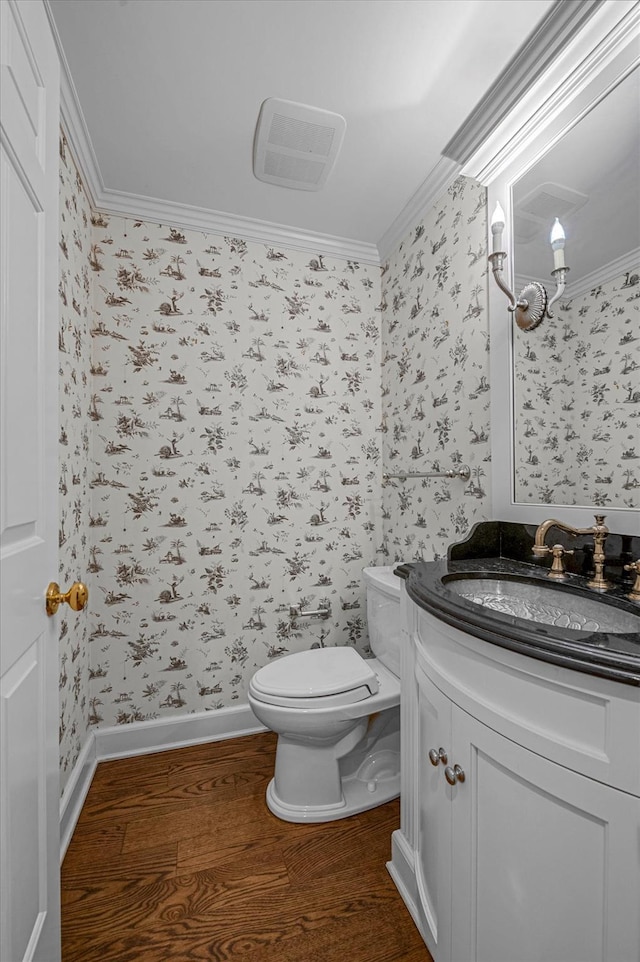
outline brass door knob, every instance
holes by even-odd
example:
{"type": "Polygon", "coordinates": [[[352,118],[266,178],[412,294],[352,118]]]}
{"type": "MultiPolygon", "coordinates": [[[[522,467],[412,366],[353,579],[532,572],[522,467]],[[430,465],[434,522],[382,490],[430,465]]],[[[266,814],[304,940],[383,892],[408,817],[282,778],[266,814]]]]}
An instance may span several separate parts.
{"type": "Polygon", "coordinates": [[[51,582],[48,587],[46,594],[46,609],[47,615],[51,616],[55,614],[62,603],[67,603],[75,611],[82,610],[85,606],[88,599],[88,588],[81,582],[75,582],[66,593],[61,593],[58,583],[51,582]]]}

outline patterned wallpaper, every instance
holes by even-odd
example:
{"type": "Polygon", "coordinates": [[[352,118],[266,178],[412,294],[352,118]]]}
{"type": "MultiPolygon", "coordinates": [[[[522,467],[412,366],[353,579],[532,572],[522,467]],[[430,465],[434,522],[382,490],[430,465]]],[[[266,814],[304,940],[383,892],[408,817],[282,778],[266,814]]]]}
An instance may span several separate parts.
{"type": "Polygon", "coordinates": [[[244,699],[251,673],[277,655],[316,646],[349,645],[368,650],[361,568],[375,562],[380,530],[380,301],[379,268],[116,217],[96,218],[89,261],[94,278],[93,387],[87,414],[93,423],[94,451],[91,471],[90,568],[95,583],[91,611],[91,724],[118,724],[170,714],[215,709],[244,699]],[[309,610],[331,605],[329,619],[290,619],[289,608],[293,603],[309,610]]]}
{"type": "MultiPolygon", "coordinates": [[[[91,245],[91,212],[87,197],[63,134],[60,141],[60,184],[59,379],[60,434],[59,439],[59,582],[64,591],[76,580],[86,581],[89,562],[90,533],[87,507],[89,503],[89,471],[91,456],[91,425],[87,417],[91,389],[90,358],[91,288],[88,258],[91,245]]],[[[89,624],[87,611],[75,613],[64,605],[59,614],[59,661],[61,790],[65,786],[87,735],[89,658],[88,638],[89,624]]]]}
{"type": "Polygon", "coordinates": [[[489,516],[488,358],[484,190],[461,178],[407,238],[383,270],[382,295],[378,268],[91,212],[65,141],[61,147],[61,583],[85,576],[91,591],[88,614],[61,619],[61,760],[64,784],[90,727],[219,708],[243,700],[253,670],[279,654],[315,646],[348,644],[367,652],[366,609],[361,574],[364,565],[416,557],[438,557],[476,521],[489,516]],[[472,481],[381,482],[382,470],[433,470],[463,463],[472,466],[472,481]],[[290,619],[289,606],[332,607],[328,620],[290,619]]]}
{"type": "Polygon", "coordinates": [[[640,369],[640,271],[626,273],[561,306],[554,316],[529,333],[515,327],[516,385],[518,418],[516,488],[518,501],[535,503],[613,505],[635,508],[640,507],[640,381],[637,374],[640,369]]]}
{"type": "Polygon", "coordinates": [[[444,555],[449,544],[462,538],[474,523],[490,518],[489,353],[486,246],[486,191],[476,182],[461,176],[410,234],[383,269],[383,460],[387,473],[440,471],[467,464],[472,471],[469,483],[456,479],[389,480],[383,488],[383,514],[384,536],[381,552],[388,561],[437,558],[444,555]]]}

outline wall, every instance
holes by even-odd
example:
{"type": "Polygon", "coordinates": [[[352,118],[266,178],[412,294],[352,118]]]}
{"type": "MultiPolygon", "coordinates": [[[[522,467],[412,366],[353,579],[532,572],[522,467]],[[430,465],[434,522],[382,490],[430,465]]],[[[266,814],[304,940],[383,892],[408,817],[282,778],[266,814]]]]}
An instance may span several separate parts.
{"type": "Polygon", "coordinates": [[[640,341],[638,337],[640,273],[627,273],[561,305],[554,317],[528,333],[514,328],[514,345],[518,425],[516,461],[516,500],[525,503],[616,505],[634,509],[640,506],[640,480],[637,473],[640,456],[640,341]]]}
{"type": "MultiPolygon", "coordinates": [[[[60,413],[59,458],[59,583],[64,591],[76,580],[86,581],[89,561],[89,469],[91,458],[91,427],[86,415],[89,406],[91,340],[89,335],[91,296],[88,260],[91,243],[91,210],[84,188],[65,139],[61,134],[60,147],[60,191],[59,195],[60,245],[59,407],[60,413]]],[[[75,613],[65,606],[59,612],[60,712],[60,748],[61,790],[65,787],[87,735],[89,658],[87,612],[75,613]]]]}
{"type": "Polygon", "coordinates": [[[383,541],[380,554],[389,561],[428,560],[444,556],[448,545],[461,539],[475,522],[490,518],[489,345],[486,245],[486,191],[474,181],[460,176],[428,214],[412,230],[383,268],[383,332],[382,365],[383,403],[383,462],[388,473],[446,470],[465,464],[471,468],[471,479],[467,484],[459,479],[390,481],[383,488],[383,541]]]}
{"type": "Polygon", "coordinates": [[[489,516],[488,342],[486,296],[484,190],[461,178],[411,232],[383,269],[381,304],[380,272],[374,267],[92,213],[67,147],[63,145],[61,173],[61,584],[87,573],[91,594],[88,614],[61,619],[61,745],[63,773],[72,768],[90,725],[107,725],[224,707],[243,700],[252,671],[276,655],[317,645],[350,644],[367,653],[363,566],[407,558],[439,556],[475,522],[489,516]],[[381,484],[382,469],[432,470],[463,463],[473,467],[472,479],[381,484]],[[330,619],[291,622],[291,603],[313,608],[331,603],[330,619]]]}
{"type": "Polygon", "coordinates": [[[93,385],[88,412],[93,423],[94,453],[91,475],[91,569],[94,586],[91,608],[91,723],[108,725],[223,707],[245,699],[248,681],[255,669],[277,655],[314,646],[349,645],[367,651],[362,567],[374,563],[380,540],[380,284],[378,268],[115,217],[96,217],[90,260],[94,280],[93,385]],[[291,622],[288,606],[295,603],[309,609],[331,604],[330,619],[291,622]]]}

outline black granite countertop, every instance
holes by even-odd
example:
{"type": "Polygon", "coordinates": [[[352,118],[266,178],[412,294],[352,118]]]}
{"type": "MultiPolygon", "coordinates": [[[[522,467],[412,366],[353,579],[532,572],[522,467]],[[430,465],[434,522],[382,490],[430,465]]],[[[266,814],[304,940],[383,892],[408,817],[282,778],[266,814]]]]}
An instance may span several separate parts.
{"type": "MultiPolygon", "coordinates": [[[[552,587],[572,599],[580,611],[580,599],[599,600],[604,605],[640,618],[640,604],[627,598],[634,581],[624,570],[624,565],[640,557],[640,537],[610,534],[606,543],[607,563],[605,573],[614,585],[609,591],[601,593],[585,587],[591,570],[592,550],[588,538],[570,538],[574,556],[564,556],[572,569],[563,583],[548,580],[549,559],[538,559],[531,554],[536,527],[505,522],[484,522],[475,526],[466,541],[450,547],[447,559],[431,562],[418,562],[398,566],[396,573],[405,578],[408,594],[415,603],[441,620],[481,639],[535,658],[627,684],[640,686],[640,631],[626,632],[577,630],[545,624],[493,610],[458,595],[450,586],[451,579],[505,576],[510,580],[552,587]]],[[[553,543],[569,544],[568,536],[554,529],[553,543]]]]}

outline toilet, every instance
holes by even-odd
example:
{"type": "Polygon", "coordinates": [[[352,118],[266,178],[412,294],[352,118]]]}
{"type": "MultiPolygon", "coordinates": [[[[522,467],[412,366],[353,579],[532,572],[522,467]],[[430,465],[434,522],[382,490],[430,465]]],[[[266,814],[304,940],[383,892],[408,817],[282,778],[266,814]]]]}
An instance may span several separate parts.
{"type": "Polygon", "coordinates": [[[367,567],[363,572],[367,596],[367,614],[370,644],[375,657],[366,660],[352,647],[317,648],[280,657],[255,672],[249,686],[248,701],[257,719],[278,735],[274,776],[267,787],[266,802],[273,815],[292,822],[323,822],[342,818],[382,804],[400,793],[400,579],[392,573],[395,566],[367,567]]]}

